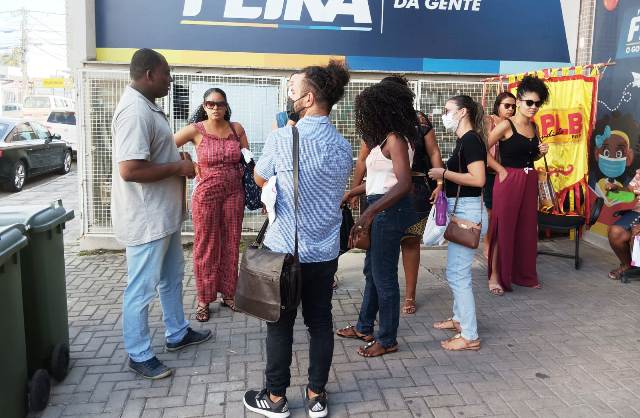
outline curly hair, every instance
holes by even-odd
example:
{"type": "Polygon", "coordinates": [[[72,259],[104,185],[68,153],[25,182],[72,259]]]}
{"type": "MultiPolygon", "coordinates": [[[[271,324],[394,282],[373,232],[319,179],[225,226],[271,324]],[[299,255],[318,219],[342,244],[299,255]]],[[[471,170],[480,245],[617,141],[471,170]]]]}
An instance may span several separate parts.
{"type": "MultiPolygon", "coordinates": [[[[222,89],[218,88],[209,88],[204,92],[203,99],[203,103],[207,97],[213,93],[218,93],[224,97],[225,102],[227,102],[224,120],[230,121],[232,112],[229,103],[228,104],[226,93],[222,89]]],[[[208,119],[207,113],[204,108],[204,104],[200,104],[195,110],[189,118],[188,121],[189,124],[201,122],[208,119]]]]}
{"type": "Polygon", "coordinates": [[[343,62],[336,60],[331,60],[327,66],[310,66],[303,69],[299,73],[305,75],[305,82],[313,92],[318,102],[324,104],[329,112],[332,108],[343,96],[344,88],[350,79],[350,74],[343,62]]]}
{"type": "Polygon", "coordinates": [[[538,94],[543,104],[547,102],[549,98],[549,90],[544,81],[536,77],[528,75],[523,78],[520,82],[517,88],[517,95],[520,99],[528,92],[532,92],[538,94]]]}
{"type": "Polygon", "coordinates": [[[416,138],[416,127],[418,123],[416,113],[413,106],[414,94],[409,88],[399,83],[389,82],[381,82],[364,89],[355,99],[355,127],[357,133],[367,145],[371,149],[381,144],[390,133],[394,132],[408,139],[411,144],[415,144],[416,138]]]}

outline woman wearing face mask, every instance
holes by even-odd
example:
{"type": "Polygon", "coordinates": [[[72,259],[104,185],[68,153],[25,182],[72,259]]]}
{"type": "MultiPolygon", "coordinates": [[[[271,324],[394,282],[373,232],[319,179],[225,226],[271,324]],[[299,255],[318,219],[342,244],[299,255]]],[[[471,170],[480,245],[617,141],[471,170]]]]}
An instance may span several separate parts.
{"type": "Polygon", "coordinates": [[[548,152],[548,145],[539,140],[536,127],[532,119],[542,105],[548,100],[549,92],[544,82],[538,78],[526,76],[520,83],[517,89],[518,108],[514,116],[498,124],[489,136],[489,147],[500,142],[499,148],[500,162],[489,156],[489,165],[498,175],[493,192],[493,205],[489,249],[489,287],[492,294],[499,295],[512,290],[512,284],[536,288],[540,288],[536,268],[537,246],[537,209],[538,187],[537,173],[534,167],[534,161],[543,157],[548,152]]]}
{"type": "Polygon", "coordinates": [[[239,244],[244,211],[243,168],[241,164],[242,150],[248,149],[248,139],[242,126],[236,122],[230,122],[231,110],[224,90],[213,88],[204,92],[204,100],[190,120],[190,124],[175,134],[175,140],[178,148],[191,141],[195,146],[198,163],[197,184],[192,197],[192,219],[194,227],[194,243],[193,252],[198,304],[195,317],[200,322],[209,321],[209,304],[217,299],[218,292],[222,293],[222,305],[234,309],[234,298],[238,272],[239,244]]]}
{"type": "MultiPolygon", "coordinates": [[[[445,129],[455,132],[458,139],[454,150],[444,168],[432,168],[429,172],[430,178],[438,180],[444,178],[449,214],[457,217],[475,223],[482,223],[482,233],[486,230],[487,217],[481,197],[482,189],[485,185],[487,150],[482,138],[484,117],[481,105],[468,96],[460,95],[447,100],[442,118],[445,129]],[[456,198],[459,194],[456,208],[456,198]]],[[[449,241],[447,252],[446,277],[453,294],[453,317],[433,324],[436,329],[458,331],[454,337],[442,341],[441,345],[446,351],[480,350],[480,340],[478,336],[474,296],[472,286],[471,268],[475,250],[449,241]]]]}
{"type": "MultiPolygon", "coordinates": [[[[485,123],[488,134],[501,122],[514,115],[516,107],[516,98],[511,92],[501,92],[496,98],[493,107],[492,114],[487,116],[485,123]]],[[[487,179],[484,191],[483,199],[488,213],[489,219],[491,219],[492,200],[494,181],[496,175],[492,168],[487,171],[487,179]]],[[[483,249],[485,257],[488,258],[489,246],[489,240],[490,234],[488,233],[484,238],[483,249]]],[[[489,149],[489,154],[495,158],[498,147],[498,143],[489,149]]],[[[490,223],[487,231],[491,231],[490,223]]],[[[494,291],[491,287],[490,290],[493,294],[494,291]]]]}

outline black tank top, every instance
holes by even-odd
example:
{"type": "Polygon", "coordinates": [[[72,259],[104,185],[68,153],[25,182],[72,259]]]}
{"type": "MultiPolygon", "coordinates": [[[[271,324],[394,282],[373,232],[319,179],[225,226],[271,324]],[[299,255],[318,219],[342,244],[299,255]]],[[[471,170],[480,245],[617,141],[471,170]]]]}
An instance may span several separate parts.
{"type": "Polygon", "coordinates": [[[518,168],[526,168],[524,167],[534,168],[534,161],[539,152],[538,148],[539,144],[539,139],[536,134],[530,139],[519,133],[511,120],[507,119],[513,132],[511,137],[499,143],[500,161],[501,165],[505,167],[518,168]]]}

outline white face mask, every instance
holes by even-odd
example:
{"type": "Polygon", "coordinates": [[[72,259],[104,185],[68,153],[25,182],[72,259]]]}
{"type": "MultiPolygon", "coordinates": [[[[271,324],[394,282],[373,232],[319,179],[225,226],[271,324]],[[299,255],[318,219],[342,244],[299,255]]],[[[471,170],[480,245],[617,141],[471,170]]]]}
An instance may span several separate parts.
{"type": "Polygon", "coordinates": [[[447,113],[442,115],[442,120],[444,127],[447,131],[454,131],[456,130],[458,126],[460,121],[454,118],[454,113],[456,112],[449,112],[447,113]]]}

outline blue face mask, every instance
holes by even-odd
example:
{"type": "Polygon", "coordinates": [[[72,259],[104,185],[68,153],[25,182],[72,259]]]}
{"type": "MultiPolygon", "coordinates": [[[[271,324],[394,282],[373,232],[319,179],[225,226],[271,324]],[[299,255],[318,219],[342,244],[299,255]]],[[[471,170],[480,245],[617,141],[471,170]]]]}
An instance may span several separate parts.
{"type": "Polygon", "coordinates": [[[598,166],[601,172],[608,178],[614,179],[622,175],[625,171],[627,162],[626,157],[616,158],[607,157],[600,155],[598,159],[598,166]]]}

